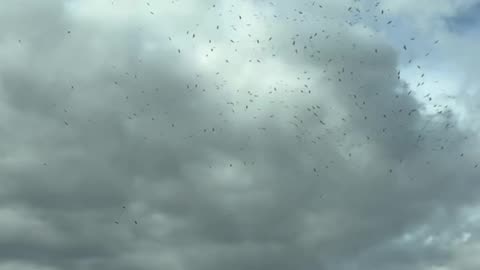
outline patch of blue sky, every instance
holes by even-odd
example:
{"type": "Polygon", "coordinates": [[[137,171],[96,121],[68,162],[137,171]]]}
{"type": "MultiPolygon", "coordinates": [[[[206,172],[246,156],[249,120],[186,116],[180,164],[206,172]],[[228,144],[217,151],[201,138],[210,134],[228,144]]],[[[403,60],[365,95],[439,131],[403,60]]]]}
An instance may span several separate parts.
{"type": "Polygon", "coordinates": [[[465,33],[476,32],[480,32],[480,2],[470,8],[457,15],[457,16],[445,18],[445,22],[447,27],[449,31],[462,34],[465,33]]]}
{"type": "Polygon", "coordinates": [[[434,53],[434,43],[436,39],[433,35],[420,34],[417,30],[415,25],[410,21],[400,17],[389,17],[376,22],[370,26],[376,30],[383,33],[389,42],[391,46],[397,50],[399,54],[399,62],[401,66],[407,66],[413,63],[430,56],[430,54],[434,53]],[[392,21],[390,24],[387,22],[392,21]]]}

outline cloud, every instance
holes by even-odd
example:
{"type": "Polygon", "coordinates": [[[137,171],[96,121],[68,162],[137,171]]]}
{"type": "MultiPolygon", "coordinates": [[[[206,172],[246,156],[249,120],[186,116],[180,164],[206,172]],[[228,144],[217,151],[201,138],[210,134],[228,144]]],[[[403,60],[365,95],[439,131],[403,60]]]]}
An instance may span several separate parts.
{"type": "MultiPolygon", "coordinates": [[[[0,269],[155,269],[159,267],[174,269],[359,269],[375,267],[385,269],[429,269],[434,266],[471,267],[467,256],[476,249],[475,227],[467,221],[476,211],[465,214],[465,209],[477,205],[478,160],[476,124],[464,125],[477,112],[473,101],[461,93],[463,82],[453,75],[433,84],[429,74],[446,74],[435,64],[451,65],[454,43],[447,28],[434,28],[445,40],[433,47],[435,39],[409,43],[409,51],[428,51],[444,57],[415,57],[412,68],[404,63],[411,57],[396,40],[410,40],[410,35],[388,26],[388,15],[406,24],[412,15],[426,24],[405,26],[405,30],[431,26],[451,8],[447,16],[453,16],[468,6],[444,0],[424,18],[406,6],[387,1],[380,3],[339,1],[334,4],[307,2],[221,1],[216,3],[189,1],[135,3],[130,1],[53,1],[46,6],[20,0],[1,9],[5,36],[0,42],[0,76],[1,112],[0,201],[0,251],[0,269]],[[435,84],[459,86],[455,95],[464,102],[447,106],[446,98],[437,100],[435,84]],[[459,244],[465,232],[472,235],[465,244],[459,244]],[[382,8],[389,12],[379,19],[382,8]]],[[[459,70],[474,70],[466,61],[459,62],[459,70]]],[[[473,96],[479,83],[472,79],[473,96]]],[[[468,46],[464,58],[475,50],[468,46]]],[[[465,45],[472,37],[462,36],[465,45]]]]}

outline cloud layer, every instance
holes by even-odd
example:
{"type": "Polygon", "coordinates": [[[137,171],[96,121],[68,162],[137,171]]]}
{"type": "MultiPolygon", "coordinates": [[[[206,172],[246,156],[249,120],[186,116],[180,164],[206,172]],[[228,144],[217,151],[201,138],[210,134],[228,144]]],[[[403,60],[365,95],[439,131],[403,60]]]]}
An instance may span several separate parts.
{"type": "Polygon", "coordinates": [[[40,4],[34,1],[19,0],[0,4],[0,98],[0,132],[3,142],[0,146],[0,269],[302,269],[475,269],[480,263],[472,256],[478,248],[478,198],[480,159],[476,97],[479,83],[473,72],[477,67],[475,48],[478,38],[468,32],[455,32],[446,21],[460,18],[469,9],[477,6],[479,1],[332,1],[328,2],[258,1],[78,1],[50,1],[40,4]]]}

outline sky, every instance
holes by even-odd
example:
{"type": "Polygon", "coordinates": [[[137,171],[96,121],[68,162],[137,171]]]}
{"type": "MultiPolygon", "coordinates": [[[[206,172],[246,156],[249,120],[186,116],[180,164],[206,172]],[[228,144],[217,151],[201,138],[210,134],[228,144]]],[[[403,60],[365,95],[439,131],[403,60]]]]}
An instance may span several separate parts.
{"type": "Polygon", "coordinates": [[[5,0],[0,3],[0,245],[0,270],[125,270],[129,269],[216,270],[224,269],[313,270],[409,269],[418,270],[475,270],[480,266],[480,167],[480,90],[478,45],[480,41],[480,0],[320,0],[171,0],[167,1],[99,0],[5,0]]]}

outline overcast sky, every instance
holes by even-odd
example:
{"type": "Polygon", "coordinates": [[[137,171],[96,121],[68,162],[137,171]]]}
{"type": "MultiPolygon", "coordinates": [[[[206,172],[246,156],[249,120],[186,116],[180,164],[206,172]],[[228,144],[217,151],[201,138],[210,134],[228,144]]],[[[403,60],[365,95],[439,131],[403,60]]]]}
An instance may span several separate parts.
{"type": "Polygon", "coordinates": [[[480,1],[474,0],[297,0],[139,0],[2,0],[0,8],[0,270],[149,270],[158,269],[187,270],[361,270],[366,269],[475,270],[480,268],[480,135],[480,53],[480,1]]]}

